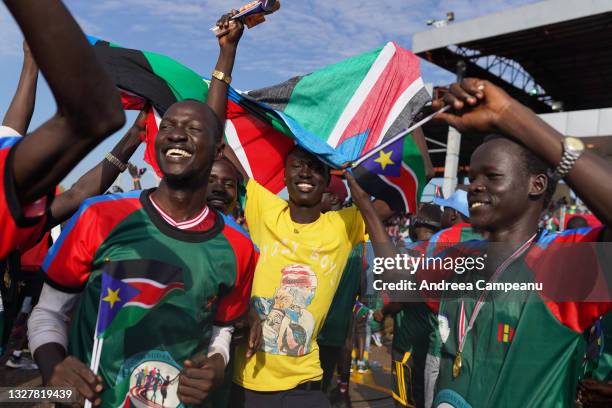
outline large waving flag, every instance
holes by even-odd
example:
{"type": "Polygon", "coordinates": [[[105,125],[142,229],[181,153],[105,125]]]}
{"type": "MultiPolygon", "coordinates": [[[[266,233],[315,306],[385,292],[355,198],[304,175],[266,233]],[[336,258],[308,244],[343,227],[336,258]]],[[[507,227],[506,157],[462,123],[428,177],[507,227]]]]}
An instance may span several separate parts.
{"type": "MultiPolygon", "coordinates": [[[[301,77],[297,77],[278,85],[245,93],[241,93],[229,88],[225,139],[234,150],[249,175],[273,192],[278,193],[284,188],[283,175],[284,159],[288,151],[297,143],[316,154],[329,164],[336,167],[355,160],[412,124],[415,116],[430,98],[420,77],[419,60],[411,53],[389,42],[384,47],[346,60],[301,77]]],[[[121,91],[125,109],[140,109],[148,99],[154,107],[149,116],[145,159],[157,170],[153,147],[159,119],[173,102],[189,98],[205,101],[210,81],[164,55],[122,48],[94,38],[89,39],[121,91]]],[[[418,199],[426,182],[424,159],[410,134],[384,149],[357,167],[354,173],[362,187],[374,196],[386,200],[396,211],[415,212],[418,199]]]]}

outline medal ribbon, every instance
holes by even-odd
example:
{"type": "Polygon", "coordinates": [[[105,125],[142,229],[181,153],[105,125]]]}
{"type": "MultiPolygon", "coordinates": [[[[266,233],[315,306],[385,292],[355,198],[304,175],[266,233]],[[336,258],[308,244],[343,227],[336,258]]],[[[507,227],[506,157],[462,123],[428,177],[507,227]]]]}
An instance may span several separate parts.
{"type": "MultiPolygon", "coordinates": [[[[458,331],[459,342],[458,347],[458,354],[461,354],[464,346],[467,335],[472,328],[478,314],[484,304],[484,299],[488,293],[488,289],[484,289],[481,294],[475,306],[472,314],[470,317],[467,329],[465,327],[465,312],[464,301],[461,302],[460,317],[458,331]]],[[[528,249],[535,238],[537,233],[523,244],[499,266],[491,277],[488,283],[496,282],[502,272],[528,249]]]]}

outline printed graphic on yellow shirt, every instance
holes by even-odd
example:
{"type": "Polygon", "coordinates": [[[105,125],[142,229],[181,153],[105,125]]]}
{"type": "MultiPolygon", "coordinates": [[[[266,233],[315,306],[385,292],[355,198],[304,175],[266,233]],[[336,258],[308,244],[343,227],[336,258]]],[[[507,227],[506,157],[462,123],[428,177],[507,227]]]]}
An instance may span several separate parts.
{"type": "Polygon", "coordinates": [[[306,308],[312,302],[317,286],[317,277],[308,265],[294,264],[282,268],[280,286],[276,289],[272,298],[260,297],[254,297],[253,304],[262,322],[264,340],[260,349],[267,353],[280,355],[301,356],[310,352],[311,341],[315,325],[315,320],[313,316],[306,308]]]}

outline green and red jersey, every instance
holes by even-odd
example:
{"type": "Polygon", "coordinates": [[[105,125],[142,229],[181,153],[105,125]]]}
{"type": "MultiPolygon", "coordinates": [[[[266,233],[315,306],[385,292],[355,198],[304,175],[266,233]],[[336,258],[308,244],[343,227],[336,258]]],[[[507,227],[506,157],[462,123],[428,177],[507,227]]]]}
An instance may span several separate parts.
{"type": "Polygon", "coordinates": [[[0,258],[4,258],[8,253],[14,250],[27,250],[36,244],[43,235],[46,219],[45,215],[47,204],[51,201],[53,194],[48,197],[39,200],[26,207],[22,207],[17,198],[14,176],[12,172],[12,160],[14,148],[21,138],[18,134],[8,127],[0,127],[0,219],[1,223],[0,258]]]}
{"type": "Polygon", "coordinates": [[[247,312],[257,253],[249,237],[231,218],[215,212],[185,230],[171,225],[150,198],[153,189],[114,195],[95,197],[86,201],[67,225],[42,266],[46,272],[48,284],[64,292],[81,292],[80,300],[74,316],[68,352],[88,364],[91,358],[98,312],[102,298],[121,304],[121,292],[100,293],[103,282],[102,275],[112,265],[124,271],[144,265],[156,265],[150,276],[179,276],[182,281],[173,283],[180,291],[156,304],[132,326],[104,333],[99,372],[105,383],[103,406],[116,406],[130,399],[135,405],[153,397],[154,387],[157,400],[161,403],[160,388],[163,384],[168,393],[164,406],[180,406],[176,394],[179,373],[184,360],[207,351],[213,325],[229,325],[247,312]],[[210,226],[205,231],[197,227],[208,222],[210,226]]]}
{"type": "MultiPolygon", "coordinates": [[[[436,298],[425,302],[415,302],[405,303],[402,308],[394,317],[394,332],[392,346],[397,355],[405,356],[409,352],[408,360],[401,363],[410,369],[410,389],[406,389],[407,403],[414,403],[418,408],[423,406],[425,382],[424,376],[425,370],[425,361],[430,345],[430,339],[437,326],[436,314],[439,303],[436,298]]],[[[482,236],[474,231],[469,223],[460,223],[438,232],[429,241],[411,243],[407,245],[408,249],[423,252],[428,251],[428,255],[433,256],[446,249],[451,245],[472,240],[481,240],[482,236]]]]}
{"type": "MultiPolygon", "coordinates": [[[[464,333],[478,299],[473,292],[453,299],[444,298],[439,307],[437,336],[439,345],[440,367],[433,407],[569,407],[573,404],[586,343],[583,333],[601,316],[612,308],[611,302],[556,302],[548,300],[540,291],[493,292],[489,291],[470,331],[466,333],[461,358],[462,365],[458,377],[452,378],[453,367],[459,347],[460,331],[464,333]]],[[[597,273],[600,267],[595,252],[588,250],[581,253],[590,255],[576,260],[576,252],[559,250],[557,244],[597,242],[603,228],[582,228],[561,233],[542,232],[525,253],[508,266],[499,277],[498,282],[550,282],[551,273],[561,283],[577,274],[577,262],[586,268],[579,273],[597,273]]],[[[469,277],[456,275],[452,280],[464,282],[469,277]]]]}

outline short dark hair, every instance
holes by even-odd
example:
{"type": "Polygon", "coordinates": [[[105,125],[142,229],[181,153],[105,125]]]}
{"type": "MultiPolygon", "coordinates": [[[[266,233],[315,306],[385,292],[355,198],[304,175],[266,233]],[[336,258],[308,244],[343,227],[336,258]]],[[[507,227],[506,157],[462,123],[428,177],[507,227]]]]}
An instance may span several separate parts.
{"type": "Polygon", "coordinates": [[[484,143],[498,139],[505,139],[519,147],[519,151],[522,159],[521,168],[527,175],[537,175],[542,174],[546,176],[547,180],[547,187],[543,197],[543,207],[547,208],[551,201],[557,186],[557,181],[549,177],[548,172],[550,168],[545,161],[535,154],[520,142],[508,138],[497,134],[490,134],[484,138],[484,143]]]}

